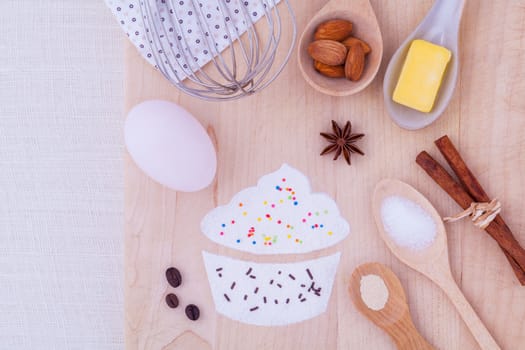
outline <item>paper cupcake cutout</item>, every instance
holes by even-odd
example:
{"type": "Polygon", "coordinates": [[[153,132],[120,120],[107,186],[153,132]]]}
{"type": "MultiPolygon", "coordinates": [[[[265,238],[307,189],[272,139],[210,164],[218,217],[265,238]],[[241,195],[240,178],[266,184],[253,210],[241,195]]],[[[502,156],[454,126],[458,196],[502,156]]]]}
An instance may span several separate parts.
{"type": "Polygon", "coordinates": [[[326,311],[340,257],[340,253],[317,259],[294,263],[261,264],[248,261],[239,260],[203,252],[204,262],[217,312],[231,319],[249,324],[263,326],[277,326],[300,322],[317,316],[326,311]]]}
{"type": "Polygon", "coordinates": [[[208,238],[217,243],[231,248],[256,254],[280,254],[305,253],[325,248],[334,245],[346,237],[349,232],[349,226],[346,220],[340,216],[339,210],[335,202],[327,195],[323,193],[312,193],[309,182],[304,174],[285,164],[278,171],[264,176],[259,180],[257,186],[245,189],[235,195],[229,204],[215,208],[207,214],[201,223],[201,230],[208,238]]]}

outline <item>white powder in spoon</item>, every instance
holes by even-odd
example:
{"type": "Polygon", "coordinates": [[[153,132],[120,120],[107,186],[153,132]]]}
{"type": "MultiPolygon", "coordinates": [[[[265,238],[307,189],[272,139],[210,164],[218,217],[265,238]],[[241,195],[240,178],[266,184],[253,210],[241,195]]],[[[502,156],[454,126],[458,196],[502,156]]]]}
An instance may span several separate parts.
{"type": "Polygon", "coordinates": [[[389,297],[389,292],[383,280],[380,276],[373,274],[361,276],[360,285],[360,289],[361,297],[364,303],[371,309],[377,311],[383,309],[387,302],[389,297]]]}
{"type": "Polygon", "coordinates": [[[436,224],[428,212],[416,203],[406,198],[397,196],[392,196],[384,199],[381,208],[381,217],[386,232],[398,246],[419,250],[424,249],[431,245],[435,238],[437,229],[436,224]]]}

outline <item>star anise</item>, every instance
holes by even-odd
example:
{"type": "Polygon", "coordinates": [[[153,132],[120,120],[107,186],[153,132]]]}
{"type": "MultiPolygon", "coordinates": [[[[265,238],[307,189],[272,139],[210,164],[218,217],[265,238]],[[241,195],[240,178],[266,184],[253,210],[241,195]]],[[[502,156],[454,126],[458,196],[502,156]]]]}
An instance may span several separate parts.
{"type": "Polygon", "coordinates": [[[321,132],[320,135],[324,137],[330,144],[322,150],[321,155],[324,155],[328,153],[335,152],[334,159],[336,161],[342,153],[349,166],[351,163],[351,153],[365,154],[355,145],[355,142],[365,136],[364,134],[351,134],[352,128],[351,124],[348,120],[343,129],[334,121],[332,119],[332,127],[333,133],[325,133],[321,132]]]}

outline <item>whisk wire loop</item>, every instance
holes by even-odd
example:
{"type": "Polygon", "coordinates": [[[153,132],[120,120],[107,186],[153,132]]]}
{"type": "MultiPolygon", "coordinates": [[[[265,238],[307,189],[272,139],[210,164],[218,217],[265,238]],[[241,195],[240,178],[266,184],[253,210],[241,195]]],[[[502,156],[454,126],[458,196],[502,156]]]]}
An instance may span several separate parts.
{"type": "Polygon", "coordinates": [[[289,0],[185,0],[186,8],[182,9],[183,1],[165,0],[139,0],[140,10],[145,29],[145,35],[157,68],[169,81],[188,94],[207,100],[231,100],[252,94],[268,86],[281,73],[290,57],[295,43],[297,32],[295,17],[289,0]],[[286,23],[290,25],[291,32],[288,43],[284,42],[283,15],[290,17],[286,23]],[[187,10],[192,16],[193,26],[189,30],[180,14],[182,10],[187,10]],[[263,22],[256,25],[258,18],[256,13],[251,13],[248,5],[249,1],[261,10],[260,17],[264,17],[263,22]],[[215,8],[220,19],[214,18],[215,27],[211,26],[212,21],[207,10],[210,6],[215,8]],[[279,3],[283,3],[284,13],[279,8],[279,3]],[[193,29],[201,33],[190,33],[193,29]],[[197,46],[190,40],[196,40],[197,46]],[[277,57],[280,62],[276,64],[277,57]]]}

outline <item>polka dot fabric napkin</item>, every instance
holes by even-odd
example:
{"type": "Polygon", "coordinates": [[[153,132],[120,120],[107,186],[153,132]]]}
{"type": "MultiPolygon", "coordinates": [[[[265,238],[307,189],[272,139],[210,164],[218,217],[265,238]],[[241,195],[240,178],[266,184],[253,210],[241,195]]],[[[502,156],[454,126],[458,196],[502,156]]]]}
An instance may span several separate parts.
{"type": "Polygon", "coordinates": [[[230,41],[234,41],[247,30],[248,26],[262,18],[272,8],[281,0],[134,0],[104,0],[111,10],[132,42],[147,61],[156,67],[164,65],[163,71],[168,73],[172,79],[181,80],[204,65],[230,45],[230,41]],[[158,9],[158,13],[149,15],[141,9],[140,2],[149,1],[150,8],[158,9]],[[156,61],[152,50],[157,50],[161,55],[162,61],[156,61]],[[156,27],[159,34],[156,39],[151,37],[154,32],[152,25],[156,27]]]}

